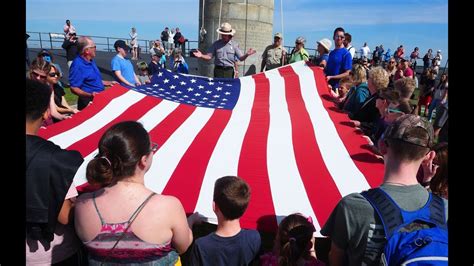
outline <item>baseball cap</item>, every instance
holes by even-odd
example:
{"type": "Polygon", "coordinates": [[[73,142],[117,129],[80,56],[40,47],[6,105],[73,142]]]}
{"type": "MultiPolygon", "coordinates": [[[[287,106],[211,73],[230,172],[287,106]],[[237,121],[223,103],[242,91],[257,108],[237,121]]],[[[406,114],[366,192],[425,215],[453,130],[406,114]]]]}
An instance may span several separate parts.
{"type": "Polygon", "coordinates": [[[114,48],[118,48],[117,47],[123,48],[123,49],[128,51],[131,48],[124,42],[126,41],[121,40],[117,40],[114,44],[114,48]]]}
{"type": "Polygon", "coordinates": [[[144,69],[148,67],[148,64],[146,62],[142,61],[138,62],[137,65],[138,69],[144,69]]]}
{"type": "Polygon", "coordinates": [[[277,37],[281,39],[283,38],[282,34],[278,32],[278,33],[275,34],[274,37],[277,37]]]}
{"type": "Polygon", "coordinates": [[[426,119],[414,114],[405,114],[396,119],[385,131],[385,139],[394,139],[420,146],[430,148],[433,143],[433,128],[430,122],[429,123],[426,119]],[[420,134],[419,129],[425,130],[428,136],[424,134],[420,134]]]}

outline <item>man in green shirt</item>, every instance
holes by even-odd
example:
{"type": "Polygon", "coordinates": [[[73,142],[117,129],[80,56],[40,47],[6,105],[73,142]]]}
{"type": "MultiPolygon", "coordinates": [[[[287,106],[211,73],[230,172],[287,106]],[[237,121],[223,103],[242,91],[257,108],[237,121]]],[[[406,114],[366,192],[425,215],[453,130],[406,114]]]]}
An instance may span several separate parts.
{"type": "MultiPolygon", "coordinates": [[[[388,127],[384,134],[384,140],[380,142],[379,147],[384,157],[385,165],[384,181],[380,188],[390,196],[400,208],[409,211],[415,211],[424,207],[429,198],[429,192],[418,183],[416,176],[422,162],[427,163],[434,166],[432,162],[435,156],[435,152],[431,150],[433,139],[433,128],[427,120],[416,115],[406,114],[394,121],[392,125],[388,127]]],[[[335,208],[321,230],[321,234],[330,237],[332,242],[329,257],[329,265],[379,265],[381,254],[386,242],[384,229],[379,217],[369,202],[359,193],[353,193],[344,197],[335,208]]],[[[447,220],[447,199],[444,204],[447,220]]]]}

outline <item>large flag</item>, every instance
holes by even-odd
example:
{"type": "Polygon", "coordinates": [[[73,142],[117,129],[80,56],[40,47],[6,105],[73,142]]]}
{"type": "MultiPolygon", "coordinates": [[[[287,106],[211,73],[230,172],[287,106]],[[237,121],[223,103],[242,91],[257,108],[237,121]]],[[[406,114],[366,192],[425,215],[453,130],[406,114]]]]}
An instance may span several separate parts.
{"type": "Polygon", "coordinates": [[[107,128],[120,121],[129,120],[140,121],[149,132],[152,141],[159,144],[159,149],[154,155],[154,162],[145,177],[145,185],[154,192],[177,196],[188,214],[197,211],[208,218],[211,223],[217,221],[212,209],[213,186],[216,179],[226,175],[237,175],[246,180],[252,189],[250,204],[240,222],[243,227],[273,232],[283,217],[296,211],[311,217],[318,232],[341,197],[353,192],[358,192],[381,184],[384,166],[367,148],[367,141],[350,125],[347,115],[336,111],[333,103],[326,98],[328,89],[324,74],[320,68],[309,66],[302,61],[263,73],[236,79],[223,79],[181,75],[165,70],[152,77],[152,83],[132,89],[128,89],[117,85],[96,96],[92,104],[72,118],[41,130],[39,134],[64,148],[78,150],[85,158],[84,163],[77,172],[74,181],[80,191],[87,183],[85,176],[86,165],[97,153],[98,141],[107,128]]]}

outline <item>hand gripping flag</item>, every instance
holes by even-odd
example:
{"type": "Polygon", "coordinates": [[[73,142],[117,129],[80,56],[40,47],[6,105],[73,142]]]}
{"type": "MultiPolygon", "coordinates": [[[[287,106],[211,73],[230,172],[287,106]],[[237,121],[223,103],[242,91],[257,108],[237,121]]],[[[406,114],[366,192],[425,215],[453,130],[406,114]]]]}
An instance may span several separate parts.
{"type": "Polygon", "coordinates": [[[86,165],[97,153],[98,141],[107,128],[120,121],[133,120],[141,122],[148,131],[152,141],[159,144],[159,149],[154,155],[152,166],[145,176],[145,185],[155,192],[175,196],[181,201],[187,213],[197,211],[207,217],[210,222],[215,222],[216,217],[212,210],[213,187],[216,179],[226,175],[236,175],[246,180],[251,188],[251,201],[241,221],[242,227],[271,232],[275,230],[280,220],[286,215],[297,212],[312,217],[318,232],[341,197],[353,192],[358,192],[380,184],[383,176],[383,165],[367,148],[366,140],[352,127],[347,125],[348,119],[347,115],[334,110],[334,104],[326,98],[328,89],[324,74],[320,68],[298,62],[277,69],[236,79],[220,79],[177,74],[165,70],[152,77],[152,83],[131,89],[117,85],[96,96],[92,104],[72,118],[40,130],[40,135],[64,148],[79,151],[86,159],[73,179],[80,192],[87,184],[85,173],[86,165]]]}

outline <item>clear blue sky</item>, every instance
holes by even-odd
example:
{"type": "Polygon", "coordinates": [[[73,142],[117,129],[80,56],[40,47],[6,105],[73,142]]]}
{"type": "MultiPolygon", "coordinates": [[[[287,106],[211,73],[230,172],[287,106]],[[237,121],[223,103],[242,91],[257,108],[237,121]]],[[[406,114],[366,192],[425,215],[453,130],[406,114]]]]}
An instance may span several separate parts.
{"type": "MultiPolygon", "coordinates": [[[[402,0],[392,1],[366,0],[362,1],[348,0],[285,0],[283,4],[283,24],[285,45],[292,45],[297,36],[304,36],[307,40],[306,47],[315,49],[316,41],[325,37],[331,39],[334,28],[341,26],[352,35],[354,45],[358,50],[366,41],[372,51],[378,45],[383,44],[385,48],[396,49],[400,44],[404,45],[406,54],[411,52],[415,46],[419,46],[422,57],[430,47],[434,50],[442,50],[443,58],[442,67],[448,57],[448,0],[402,0]]],[[[39,0],[26,0],[26,31],[54,32],[61,33],[65,20],[70,19],[80,35],[91,35],[127,38],[131,27],[135,25],[140,39],[157,39],[165,26],[179,27],[188,40],[197,40],[199,20],[199,0],[193,0],[39,0]]],[[[274,32],[282,32],[280,5],[281,1],[276,0],[274,8],[274,32]]]]}

